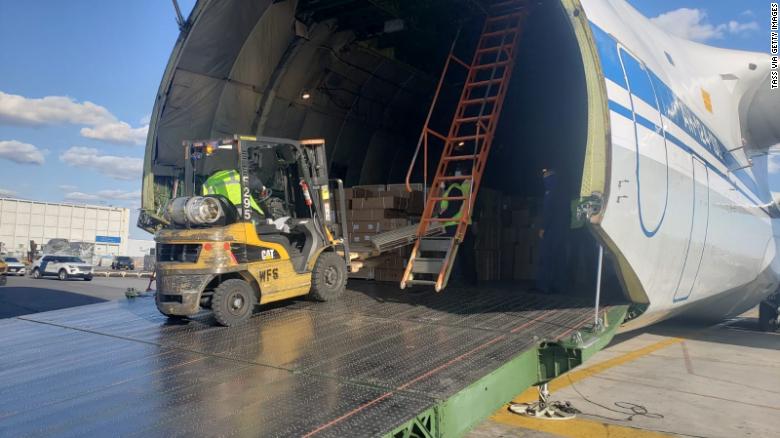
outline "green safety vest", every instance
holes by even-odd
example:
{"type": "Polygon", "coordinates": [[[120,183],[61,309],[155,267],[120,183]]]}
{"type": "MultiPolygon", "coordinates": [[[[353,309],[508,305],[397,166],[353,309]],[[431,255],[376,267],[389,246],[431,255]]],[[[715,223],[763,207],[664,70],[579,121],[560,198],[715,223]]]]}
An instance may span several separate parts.
{"type": "MultiPolygon", "coordinates": [[[[242,206],[242,200],[240,178],[239,173],[235,170],[223,170],[214,173],[207,179],[203,185],[203,195],[211,194],[224,196],[233,204],[240,207],[242,206]]],[[[250,207],[263,216],[262,210],[250,194],[250,207]]]]}
{"type": "MultiPolygon", "coordinates": [[[[442,197],[448,197],[451,191],[456,188],[460,189],[464,197],[468,198],[470,191],[470,181],[466,180],[459,184],[457,183],[453,183],[448,186],[442,195],[442,197]]],[[[466,206],[466,201],[462,201],[463,203],[461,207],[453,217],[453,221],[444,222],[442,226],[446,227],[452,226],[458,224],[459,220],[462,216],[466,206]]],[[[450,200],[442,200],[440,203],[440,211],[445,212],[449,205],[450,200]]],[[[469,218],[469,225],[471,222],[471,218],[469,218]]]]}

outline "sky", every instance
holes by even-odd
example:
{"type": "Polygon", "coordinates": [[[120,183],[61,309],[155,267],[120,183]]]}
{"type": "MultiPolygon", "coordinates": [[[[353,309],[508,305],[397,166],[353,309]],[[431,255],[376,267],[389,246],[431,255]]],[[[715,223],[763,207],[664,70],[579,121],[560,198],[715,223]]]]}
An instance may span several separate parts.
{"type": "MultiPolygon", "coordinates": [[[[140,202],[142,162],[149,119],[163,72],[178,34],[172,2],[168,0],[107,1],[103,0],[0,0],[0,167],[0,195],[47,201],[120,206],[132,209],[130,238],[151,239],[150,235],[134,227],[140,202]]],[[[720,47],[768,52],[768,0],[628,0],[640,11],[668,31],[689,39],[720,47]]],[[[187,15],[196,0],[179,0],[183,13],[187,15]]]]}

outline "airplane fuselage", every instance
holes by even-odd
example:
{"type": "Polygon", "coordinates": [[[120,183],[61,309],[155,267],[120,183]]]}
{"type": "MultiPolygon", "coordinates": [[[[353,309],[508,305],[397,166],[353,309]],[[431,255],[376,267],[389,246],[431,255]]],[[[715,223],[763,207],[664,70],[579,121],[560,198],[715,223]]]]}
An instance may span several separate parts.
{"type": "Polygon", "coordinates": [[[715,49],[685,41],[664,33],[623,1],[582,1],[599,58],[608,103],[609,123],[608,196],[599,227],[622,260],[621,273],[634,301],[647,301],[647,310],[626,327],[642,326],[681,312],[696,317],[714,319],[736,315],[752,307],[777,288],[778,280],[772,213],[772,199],[765,181],[758,177],[746,155],[743,142],[741,98],[767,75],[768,61],[758,54],[715,49]]]}

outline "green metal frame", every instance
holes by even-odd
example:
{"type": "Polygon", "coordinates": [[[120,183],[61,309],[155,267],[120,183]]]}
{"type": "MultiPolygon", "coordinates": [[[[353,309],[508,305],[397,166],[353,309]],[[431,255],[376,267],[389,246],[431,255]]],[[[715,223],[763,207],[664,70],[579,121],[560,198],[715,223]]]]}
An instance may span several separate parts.
{"type": "Polygon", "coordinates": [[[437,420],[435,408],[429,408],[418,415],[412,420],[395,429],[390,433],[385,437],[396,438],[434,438],[438,436],[437,420]]]}
{"type": "Polygon", "coordinates": [[[386,438],[445,438],[461,436],[529,387],[546,382],[567,372],[580,365],[606,346],[612,339],[627,313],[629,306],[614,306],[605,314],[603,327],[589,327],[576,332],[569,339],[562,339],[555,342],[542,342],[536,347],[523,352],[494,371],[445,400],[440,401],[414,418],[385,435],[386,438]]]}

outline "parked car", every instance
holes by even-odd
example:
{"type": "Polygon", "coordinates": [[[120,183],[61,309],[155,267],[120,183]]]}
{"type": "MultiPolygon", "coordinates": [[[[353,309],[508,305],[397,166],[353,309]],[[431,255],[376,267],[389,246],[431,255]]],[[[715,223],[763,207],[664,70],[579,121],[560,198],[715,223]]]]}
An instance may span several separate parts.
{"type": "Polygon", "coordinates": [[[24,276],[26,273],[26,267],[21,261],[14,257],[3,257],[2,259],[7,266],[6,273],[5,275],[11,275],[24,276]]]}
{"type": "Polygon", "coordinates": [[[111,265],[111,269],[116,270],[126,269],[130,270],[134,270],[135,268],[134,262],[132,258],[125,256],[118,256],[114,258],[114,259],[111,265]]]}
{"type": "Polygon", "coordinates": [[[37,279],[47,276],[56,276],[61,280],[66,280],[70,278],[81,278],[87,281],[91,281],[93,277],[93,267],[77,257],[70,256],[45,255],[35,261],[31,269],[31,273],[32,277],[37,279]]]}

